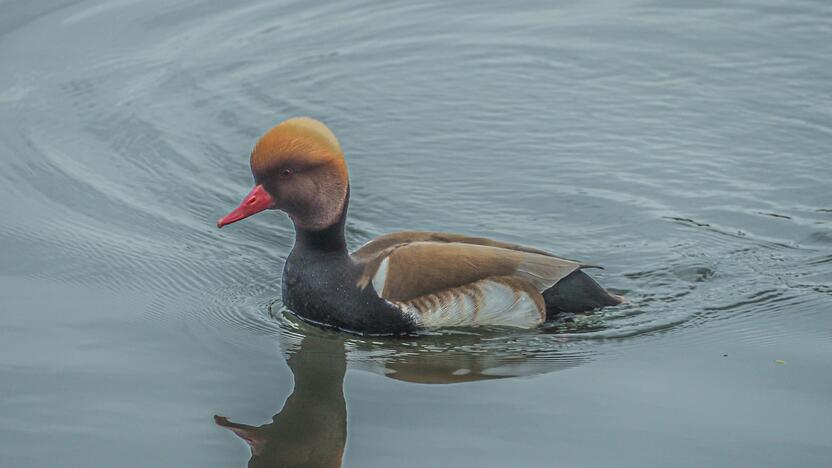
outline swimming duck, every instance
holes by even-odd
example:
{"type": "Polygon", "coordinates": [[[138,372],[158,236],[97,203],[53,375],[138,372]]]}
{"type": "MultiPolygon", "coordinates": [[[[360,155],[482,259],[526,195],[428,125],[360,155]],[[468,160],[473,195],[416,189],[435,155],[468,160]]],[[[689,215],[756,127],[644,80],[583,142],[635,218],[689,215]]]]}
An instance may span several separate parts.
{"type": "Polygon", "coordinates": [[[434,232],[400,232],[387,234],[370,241],[351,254],[347,250],[344,231],[350,192],[348,170],[340,144],[331,130],[319,120],[299,116],[283,121],[265,133],[255,145],[249,160],[256,185],[235,210],[217,221],[220,228],[265,210],[276,209],[286,212],[295,225],[295,244],[285,263],[282,284],[283,304],[300,318],[317,324],[363,334],[404,334],[427,328],[493,325],[532,328],[564,312],[581,312],[621,303],[622,299],[604,289],[582,270],[592,266],[556,256],[543,250],[480,237],[434,232]]]}

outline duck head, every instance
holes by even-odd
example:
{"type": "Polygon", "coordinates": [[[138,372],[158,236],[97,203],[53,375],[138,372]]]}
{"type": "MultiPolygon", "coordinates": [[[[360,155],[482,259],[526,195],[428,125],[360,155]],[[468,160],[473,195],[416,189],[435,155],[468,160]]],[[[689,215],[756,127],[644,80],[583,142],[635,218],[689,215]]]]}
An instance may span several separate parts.
{"type": "Polygon", "coordinates": [[[250,164],[256,185],[235,210],[219,220],[217,224],[220,228],[248,217],[266,209],[278,209],[287,213],[297,227],[311,231],[323,230],[338,222],[345,208],[349,182],[348,173],[342,150],[333,132],[321,122],[311,118],[299,117],[283,121],[265,133],[256,144],[251,154],[250,164]]]}

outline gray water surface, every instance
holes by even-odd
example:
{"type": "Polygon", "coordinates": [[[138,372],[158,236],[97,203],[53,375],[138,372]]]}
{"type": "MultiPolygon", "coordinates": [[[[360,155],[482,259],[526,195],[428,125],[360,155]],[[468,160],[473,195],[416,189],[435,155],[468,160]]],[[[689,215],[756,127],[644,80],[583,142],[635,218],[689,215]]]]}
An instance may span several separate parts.
{"type": "Polygon", "coordinates": [[[0,467],[219,467],[250,466],[327,466],[376,467],[831,466],[832,454],[832,3],[826,1],[688,1],[420,2],[33,1],[5,0],[0,9],[0,467]],[[594,275],[629,303],[538,330],[464,330],[396,340],[364,338],[315,329],[281,312],[280,274],[294,237],[289,219],[273,211],[219,231],[213,224],[251,188],[248,154],[257,137],[275,123],[296,114],[323,119],[339,136],[351,168],[352,199],[347,234],[351,248],[394,230],[438,230],[494,237],[606,266],[594,275]],[[213,415],[245,439],[215,424],[213,415]]]}

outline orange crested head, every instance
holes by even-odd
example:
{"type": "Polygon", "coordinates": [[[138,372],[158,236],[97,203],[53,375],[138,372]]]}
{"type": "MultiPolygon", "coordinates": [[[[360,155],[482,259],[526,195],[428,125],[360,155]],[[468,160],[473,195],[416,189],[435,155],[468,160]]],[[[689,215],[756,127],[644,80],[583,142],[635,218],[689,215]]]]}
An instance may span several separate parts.
{"type": "Polygon", "coordinates": [[[298,117],[283,121],[265,133],[256,144],[251,154],[251,168],[255,181],[255,187],[238,208],[218,222],[219,227],[238,221],[266,209],[274,208],[287,212],[297,227],[310,230],[320,230],[330,226],[339,220],[345,206],[349,182],[347,167],[339,142],[331,130],[320,121],[306,117],[298,117]]]}

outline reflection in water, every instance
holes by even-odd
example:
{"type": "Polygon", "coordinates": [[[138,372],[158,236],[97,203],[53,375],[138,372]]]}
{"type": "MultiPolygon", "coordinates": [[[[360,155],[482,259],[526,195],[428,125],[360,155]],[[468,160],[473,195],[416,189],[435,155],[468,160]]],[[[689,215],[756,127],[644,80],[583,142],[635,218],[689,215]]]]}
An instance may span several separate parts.
{"type": "Polygon", "coordinates": [[[525,333],[513,336],[504,329],[490,333],[427,334],[406,339],[363,338],[320,329],[286,317],[281,335],[289,366],[294,376],[294,388],[280,412],[272,417],[272,422],[258,427],[233,422],[223,416],[215,416],[215,423],[232,431],[249,444],[251,451],[250,467],[341,467],[347,432],[347,415],[343,384],[348,362],[353,368],[371,371],[398,380],[423,384],[447,384],[540,374],[574,366],[590,358],[587,354],[574,351],[564,352],[558,344],[565,344],[562,339],[550,335],[525,333]]]}
{"type": "Polygon", "coordinates": [[[294,376],[294,389],[279,413],[274,416],[271,423],[257,427],[230,422],[226,417],[215,416],[216,423],[231,430],[249,444],[252,454],[249,467],[340,467],[346,440],[346,408],[343,390],[343,382],[346,369],[346,359],[343,341],[335,338],[309,336],[305,338],[297,349],[288,354],[287,362],[294,376]]]}

